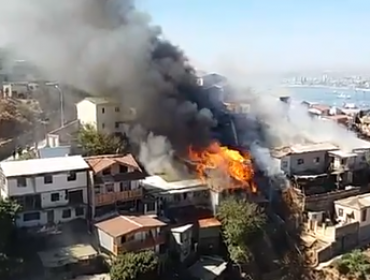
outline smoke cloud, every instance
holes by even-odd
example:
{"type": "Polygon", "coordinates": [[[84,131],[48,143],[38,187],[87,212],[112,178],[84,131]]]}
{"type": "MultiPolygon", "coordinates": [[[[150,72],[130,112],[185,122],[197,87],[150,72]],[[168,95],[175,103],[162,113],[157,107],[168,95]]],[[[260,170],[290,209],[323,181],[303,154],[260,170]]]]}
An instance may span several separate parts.
{"type": "MultiPolygon", "coordinates": [[[[195,72],[180,49],[161,38],[161,29],[153,25],[149,16],[135,9],[133,1],[123,0],[65,0],[61,1],[39,0],[0,0],[2,12],[0,19],[0,47],[8,47],[20,58],[31,61],[41,69],[46,77],[72,86],[98,96],[102,95],[115,97],[128,109],[133,107],[136,111],[140,128],[131,130],[129,134],[131,141],[142,143],[139,157],[150,173],[161,172],[174,166],[172,160],[173,153],[183,153],[189,145],[200,147],[207,145],[212,137],[211,129],[218,125],[217,116],[225,117],[225,113],[219,113],[223,106],[214,106],[215,100],[207,98],[202,88],[198,86],[195,72]]],[[[303,108],[297,105],[287,107],[275,97],[251,91],[244,91],[238,84],[234,90],[234,101],[246,100],[250,103],[251,113],[247,116],[235,119],[235,124],[240,144],[249,148],[254,156],[258,165],[268,174],[274,174],[280,172],[269,152],[268,148],[301,143],[330,141],[347,150],[356,146],[359,142],[354,135],[333,123],[320,121],[310,118],[303,108]]]]}
{"type": "MultiPolygon", "coordinates": [[[[152,133],[146,135],[152,144],[144,146],[142,156],[148,163],[151,156],[157,157],[161,151],[163,161],[172,149],[181,154],[189,144],[200,147],[208,144],[211,138],[210,130],[216,123],[212,113],[202,95],[202,89],[198,86],[195,72],[180,49],[161,39],[161,31],[159,27],[150,24],[150,16],[135,9],[133,1],[123,0],[66,0],[57,2],[46,0],[17,0],[11,1],[1,0],[2,12],[0,19],[0,47],[8,47],[21,58],[31,61],[41,69],[47,78],[71,85],[94,95],[113,96],[128,108],[135,108],[139,125],[152,133]],[[164,138],[160,138],[154,141],[154,134],[164,138]],[[149,148],[158,149],[158,150],[149,152],[149,148]]],[[[141,141],[143,138],[130,140],[141,141]]]]}

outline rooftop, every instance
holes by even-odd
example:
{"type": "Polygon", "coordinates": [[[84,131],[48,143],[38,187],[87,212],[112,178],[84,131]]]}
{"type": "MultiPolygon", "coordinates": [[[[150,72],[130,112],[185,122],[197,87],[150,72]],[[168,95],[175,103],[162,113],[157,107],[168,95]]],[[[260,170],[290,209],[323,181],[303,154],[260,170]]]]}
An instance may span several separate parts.
{"type": "Polygon", "coordinates": [[[329,154],[331,154],[335,156],[337,156],[341,158],[346,158],[355,157],[358,155],[355,153],[353,153],[340,150],[335,150],[337,151],[330,151],[329,154]]]}
{"type": "Polygon", "coordinates": [[[88,101],[97,105],[101,105],[106,104],[116,103],[117,102],[110,98],[100,97],[88,97],[81,101],[87,100],[85,101],[88,101]]]}
{"type": "Polygon", "coordinates": [[[226,270],[227,266],[227,262],[225,262],[222,258],[214,256],[215,257],[208,256],[204,256],[200,258],[200,260],[190,267],[188,270],[192,277],[199,279],[206,280],[212,280],[218,277],[219,276],[226,270]]]}
{"type": "Polygon", "coordinates": [[[161,227],[166,225],[165,223],[157,219],[156,217],[143,215],[139,216],[125,216],[121,215],[114,218],[109,219],[95,224],[96,227],[113,237],[117,237],[140,230],[141,229],[146,228],[161,227]]]}
{"type": "Polygon", "coordinates": [[[100,172],[116,163],[118,164],[127,166],[132,168],[135,170],[141,171],[141,169],[139,165],[132,155],[130,154],[126,154],[128,155],[104,155],[88,157],[84,158],[93,171],[96,173],[100,172]]]}
{"type": "Polygon", "coordinates": [[[67,157],[63,157],[47,158],[26,160],[14,161],[4,161],[0,163],[0,167],[2,170],[5,177],[25,176],[62,172],[82,170],[86,170],[89,169],[89,166],[81,156],[68,156],[67,157]]]}
{"type": "Polygon", "coordinates": [[[208,189],[208,188],[204,182],[203,182],[199,179],[189,179],[174,181],[170,182],[165,180],[162,176],[154,175],[155,176],[150,176],[144,179],[142,182],[144,186],[161,189],[161,190],[166,191],[178,191],[190,188],[194,188],[198,189],[199,187],[203,187],[204,189],[208,189]]]}
{"type": "Polygon", "coordinates": [[[341,206],[358,209],[362,209],[368,207],[370,207],[370,193],[367,193],[363,194],[346,198],[338,200],[337,199],[334,203],[341,206]]]}
{"type": "Polygon", "coordinates": [[[313,152],[319,151],[323,151],[338,150],[338,147],[333,144],[329,143],[315,143],[315,144],[295,145],[290,148],[292,154],[299,154],[313,152]]]}
{"type": "Polygon", "coordinates": [[[199,222],[199,227],[202,228],[218,227],[221,226],[221,222],[215,218],[207,218],[203,219],[199,219],[198,224],[199,222]]]}
{"type": "Polygon", "coordinates": [[[193,227],[193,225],[191,224],[187,224],[182,226],[172,228],[171,231],[172,232],[177,233],[181,233],[185,232],[193,227]]]}

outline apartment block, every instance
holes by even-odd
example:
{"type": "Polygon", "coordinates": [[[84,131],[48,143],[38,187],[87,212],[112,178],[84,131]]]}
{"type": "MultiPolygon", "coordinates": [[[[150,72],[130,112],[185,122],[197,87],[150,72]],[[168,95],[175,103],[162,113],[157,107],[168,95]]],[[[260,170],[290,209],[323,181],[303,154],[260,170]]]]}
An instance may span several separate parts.
{"type": "Polygon", "coordinates": [[[16,222],[19,227],[24,227],[43,226],[49,224],[55,224],[70,221],[77,218],[86,218],[86,206],[88,202],[87,193],[87,178],[89,166],[81,156],[72,156],[70,157],[62,157],[38,159],[18,161],[4,161],[0,163],[0,190],[2,198],[13,199],[20,204],[22,210],[16,222]]]}

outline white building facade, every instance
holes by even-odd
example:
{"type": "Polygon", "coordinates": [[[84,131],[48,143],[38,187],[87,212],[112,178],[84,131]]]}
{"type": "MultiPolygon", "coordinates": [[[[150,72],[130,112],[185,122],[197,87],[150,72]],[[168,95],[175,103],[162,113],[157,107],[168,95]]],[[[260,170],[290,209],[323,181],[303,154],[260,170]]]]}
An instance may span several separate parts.
{"type": "Polygon", "coordinates": [[[17,220],[17,226],[22,227],[26,227],[43,226],[49,224],[56,224],[86,217],[86,207],[88,203],[87,188],[87,177],[89,166],[81,156],[73,156],[69,157],[47,158],[21,161],[8,161],[0,163],[0,189],[2,198],[15,200],[21,207],[21,212],[17,220]]]}
{"type": "Polygon", "coordinates": [[[88,124],[92,125],[100,132],[110,134],[117,133],[121,133],[125,131],[125,123],[132,121],[135,118],[136,114],[135,110],[128,108],[124,108],[120,103],[115,101],[111,99],[99,97],[93,97],[89,98],[86,98],[78,103],[76,104],[77,112],[77,117],[81,124],[85,125],[88,124]]]}

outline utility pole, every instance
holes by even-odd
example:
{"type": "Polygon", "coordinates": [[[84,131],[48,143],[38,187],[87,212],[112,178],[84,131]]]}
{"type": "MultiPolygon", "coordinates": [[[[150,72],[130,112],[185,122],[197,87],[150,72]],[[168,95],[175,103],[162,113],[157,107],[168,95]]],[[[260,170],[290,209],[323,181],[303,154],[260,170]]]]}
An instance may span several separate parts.
{"type": "Polygon", "coordinates": [[[59,86],[59,84],[55,83],[45,83],[46,86],[50,86],[53,87],[58,90],[59,94],[60,110],[60,126],[63,127],[64,125],[64,95],[62,91],[59,86]]]}

